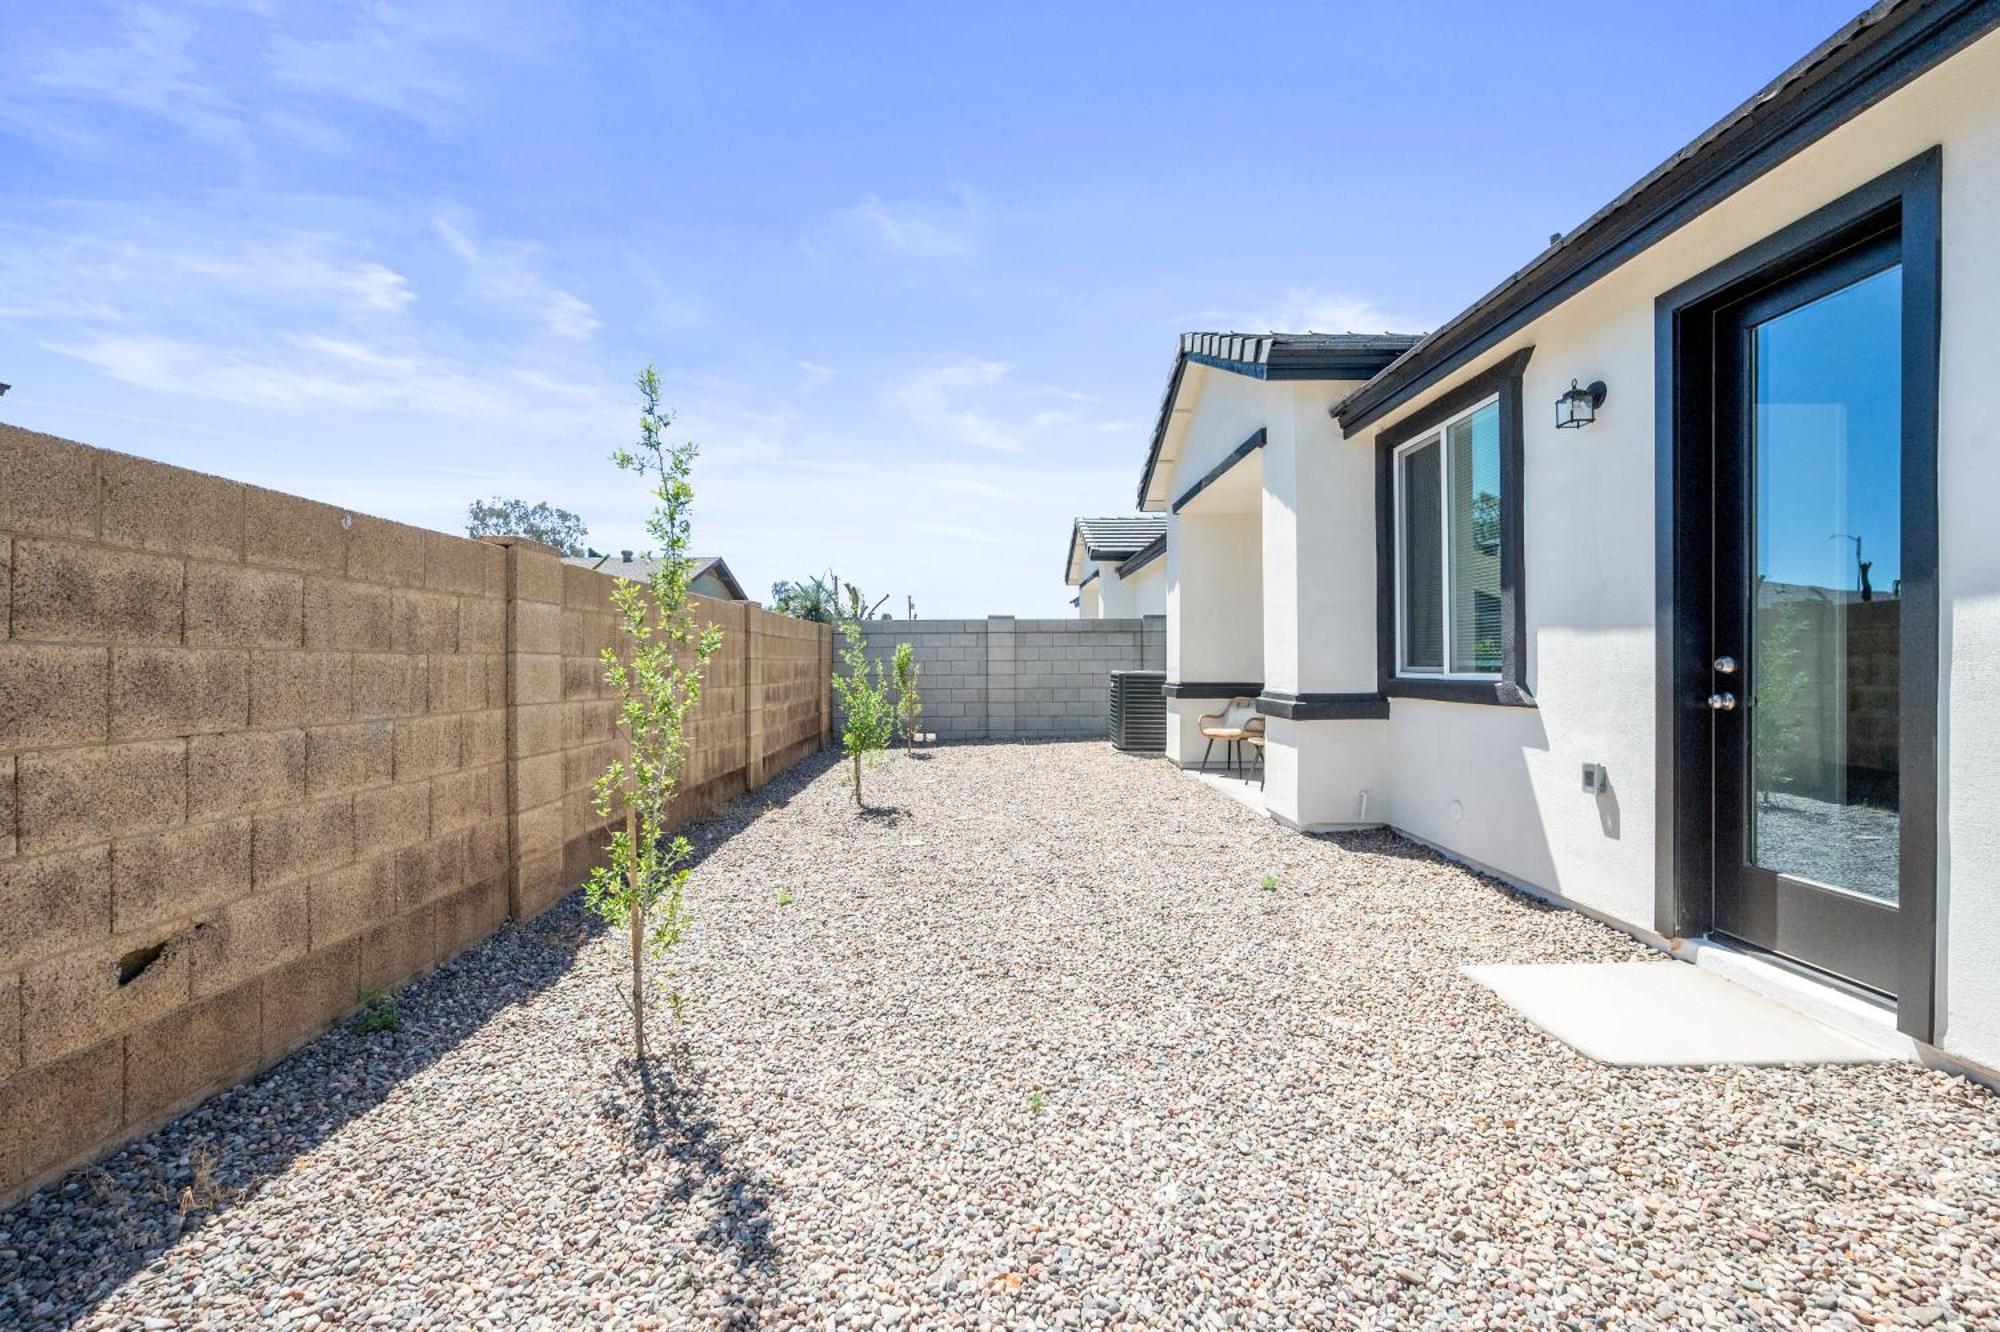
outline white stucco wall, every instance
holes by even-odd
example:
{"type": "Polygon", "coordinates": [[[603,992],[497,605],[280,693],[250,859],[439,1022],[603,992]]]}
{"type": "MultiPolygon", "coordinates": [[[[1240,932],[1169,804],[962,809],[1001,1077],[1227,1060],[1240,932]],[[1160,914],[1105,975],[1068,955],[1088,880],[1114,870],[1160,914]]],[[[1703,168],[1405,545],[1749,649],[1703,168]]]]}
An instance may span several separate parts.
{"type": "MultiPolygon", "coordinates": [[[[2000,763],[2000,535],[1993,529],[1991,496],[2000,493],[2000,444],[1994,369],[2000,362],[2000,51],[2000,36],[1986,38],[1696,219],[1489,352],[1398,417],[1524,345],[1536,348],[1525,376],[1525,549],[1529,684],[1541,706],[1534,710],[1395,700],[1388,728],[1385,818],[1425,840],[1648,930],[1654,903],[1654,297],[1936,144],[1943,147],[1943,334],[1939,471],[1941,476],[1940,904],[1947,916],[1940,1046],[1989,1067],[2000,1066],[2000,763]],[[1605,380],[1611,393],[1596,423],[1582,432],[1555,431],[1552,402],[1571,381],[1605,380]],[[1583,762],[1607,764],[1612,794],[1594,798],[1579,790],[1583,762]]],[[[1300,648],[1300,661],[1328,660],[1343,679],[1353,643],[1372,638],[1374,596],[1354,597],[1347,578],[1303,583],[1295,632],[1353,637],[1300,648]]],[[[1365,488],[1372,555],[1372,428],[1342,446],[1339,489],[1365,488]]],[[[1324,568],[1347,569],[1355,553],[1328,549],[1324,568]]],[[[1312,518],[1300,530],[1360,525],[1312,518]]],[[[1352,516],[1359,508],[1335,502],[1326,512],[1352,516]]]]}
{"type": "Polygon", "coordinates": [[[1101,590],[1102,577],[1078,587],[1078,616],[1082,619],[1097,619],[1104,618],[1101,590]]]}
{"type": "Polygon", "coordinates": [[[1102,613],[1106,618],[1136,618],[1165,614],[1166,604],[1165,558],[1161,555],[1127,577],[1119,575],[1116,570],[1122,561],[1108,562],[1101,566],[1105,571],[1098,580],[1102,613]]]}

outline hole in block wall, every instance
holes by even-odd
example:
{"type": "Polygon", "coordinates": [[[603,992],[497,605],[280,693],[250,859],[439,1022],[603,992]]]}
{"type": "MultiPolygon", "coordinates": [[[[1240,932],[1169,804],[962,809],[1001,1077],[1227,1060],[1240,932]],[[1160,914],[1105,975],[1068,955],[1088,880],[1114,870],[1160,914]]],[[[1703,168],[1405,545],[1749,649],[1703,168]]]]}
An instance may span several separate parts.
{"type": "Polygon", "coordinates": [[[168,942],[163,942],[130,951],[119,959],[119,985],[123,987],[134,982],[164,954],[168,942]]]}

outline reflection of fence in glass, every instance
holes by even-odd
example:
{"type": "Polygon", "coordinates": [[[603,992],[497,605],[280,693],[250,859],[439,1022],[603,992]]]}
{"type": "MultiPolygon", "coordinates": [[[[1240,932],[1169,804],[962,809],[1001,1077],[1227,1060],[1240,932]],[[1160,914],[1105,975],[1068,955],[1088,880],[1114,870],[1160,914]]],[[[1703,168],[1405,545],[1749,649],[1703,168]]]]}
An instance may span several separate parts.
{"type": "Polygon", "coordinates": [[[1865,601],[1841,590],[1768,583],[1760,591],[1754,626],[1755,705],[1752,711],[1755,774],[1759,798],[1780,792],[1843,804],[1864,804],[1893,810],[1897,803],[1898,687],[1900,601],[1892,596],[1865,601]]]}

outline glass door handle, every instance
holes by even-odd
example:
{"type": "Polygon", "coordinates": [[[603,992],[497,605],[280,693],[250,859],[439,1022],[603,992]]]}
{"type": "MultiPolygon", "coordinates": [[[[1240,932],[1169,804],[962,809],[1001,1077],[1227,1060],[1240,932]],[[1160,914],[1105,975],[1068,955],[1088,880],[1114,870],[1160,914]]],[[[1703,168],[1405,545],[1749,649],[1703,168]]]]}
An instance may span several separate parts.
{"type": "Polygon", "coordinates": [[[1733,693],[1724,692],[1710,694],[1707,699],[1707,704],[1713,711],[1731,711],[1737,707],[1737,699],[1733,693]]]}
{"type": "Polygon", "coordinates": [[[1713,670],[1719,674],[1734,674],[1738,668],[1738,664],[1734,656],[1722,655],[1715,658],[1712,664],[1713,670]]]}

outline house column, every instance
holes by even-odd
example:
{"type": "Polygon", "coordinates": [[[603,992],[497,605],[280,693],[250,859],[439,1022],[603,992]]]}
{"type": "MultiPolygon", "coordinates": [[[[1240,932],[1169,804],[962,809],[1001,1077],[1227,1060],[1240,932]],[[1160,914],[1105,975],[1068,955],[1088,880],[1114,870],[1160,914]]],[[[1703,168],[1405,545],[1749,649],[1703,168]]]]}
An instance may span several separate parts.
{"type": "Polygon", "coordinates": [[[1379,696],[1376,653],[1377,586],[1374,461],[1371,447],[1343,439],[1328,409],[1355,384],[1303,381],[1290,387],[1289,411],[1274,410],[1265,450],[1262,537],[1264,596],[1264,687],[1259,709],[1266,715],[1265,809],[1291,827],[1319,830],[1377,824],[1388,818],[1388,702],[1379,696]]]}

